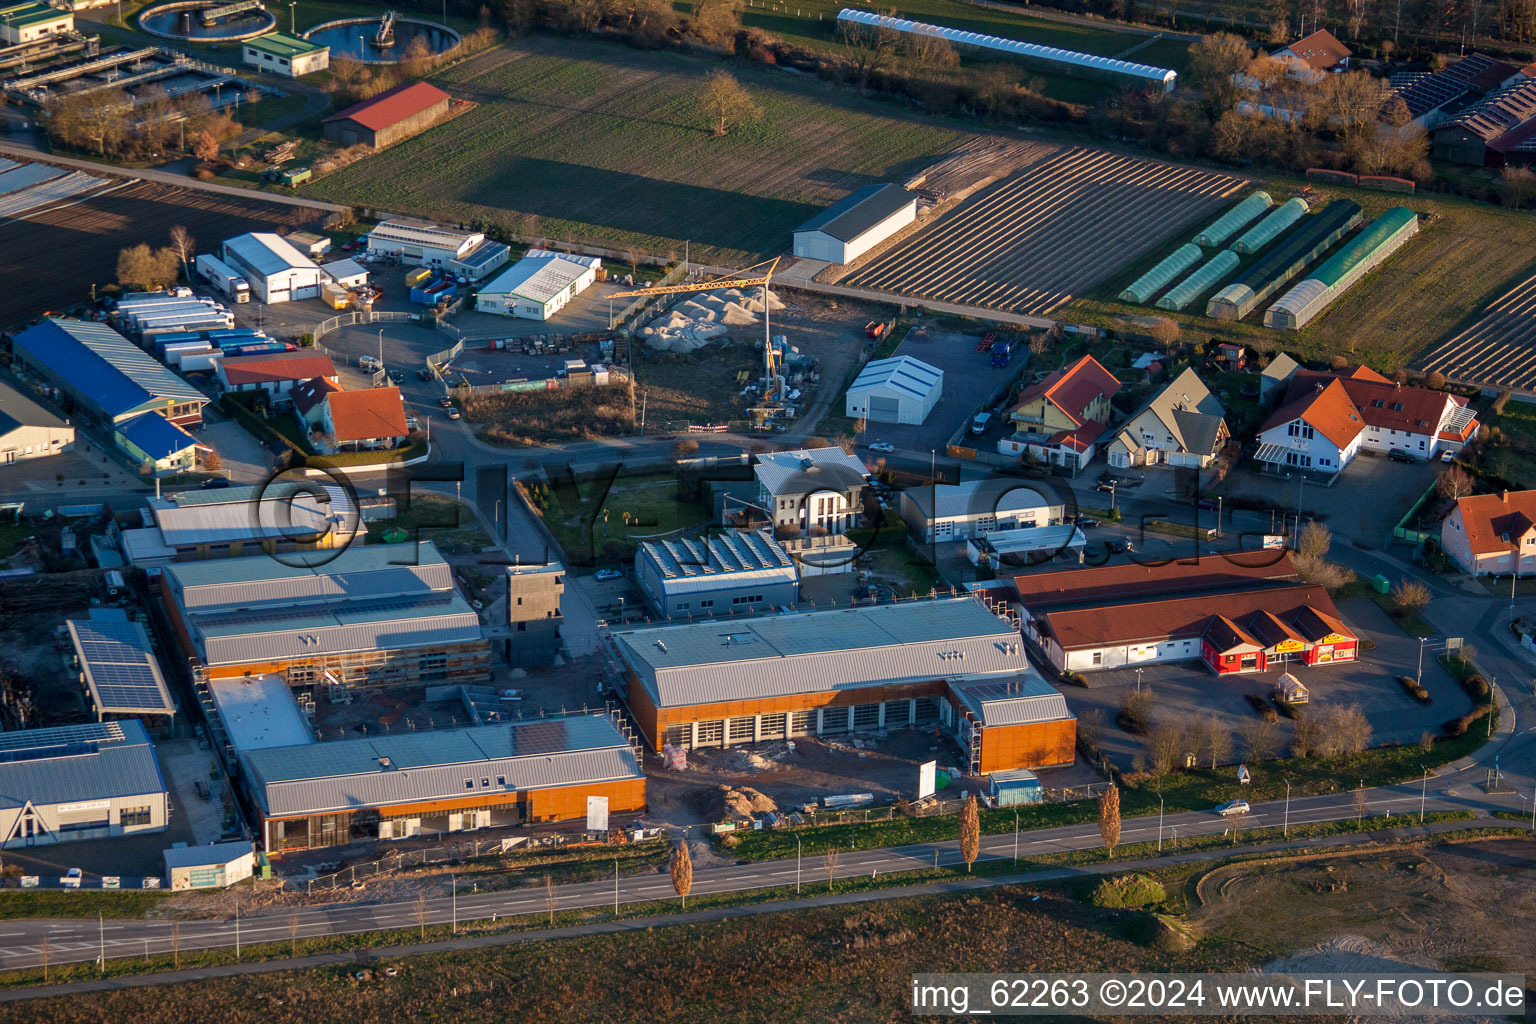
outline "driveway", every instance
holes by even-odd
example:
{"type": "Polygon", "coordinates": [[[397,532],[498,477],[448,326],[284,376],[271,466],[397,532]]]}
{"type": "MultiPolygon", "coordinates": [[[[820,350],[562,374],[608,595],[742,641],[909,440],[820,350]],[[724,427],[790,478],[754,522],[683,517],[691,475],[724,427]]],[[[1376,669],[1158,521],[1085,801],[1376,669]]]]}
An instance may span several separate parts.
{"type": "Polygon", "coordinates": [[[1307,513],[1325,523],[1338,536],[1379,544],[1445,467],[1439,462],[1408,464],[1396,462],[1384,457],[1362,452],[1350,464],[1329,487],[1319,483],[1252,472],[1245,462],[1216,491],[1238,502],[1245,500],[1295,511],[1299,501],[1307,513]]]}
{"type": "Polygon", "coordinates": [[[270,455],[258,441],[242,426],[222,413],[213,405],[208,405],[204,411],[205,427],[199,438],[217,451],[223,466],[222,472],[236,483],[255,483],[265,479],[269,473],[272,464],[270,455]]]}
{"type": "MultiPolygon", "coordinates": [[[[881,440],[894,444],[900,450],[916,452],[943,451],[949,438],[962,423],[969,424],[978,410],[992,401],[1022,369],[1029,357],[1028,350],[1021,345],[1006,368],[992,368],[989,354],[976,351],[980,335],[935,329],[931,325],[924,334],[908,334],[896,350],[897,356],[909,356],[942,370],[944,374],[942,395],[922,425],[899,425],[870,422],[862,438],[866,442],[881,440]]],[[[998,417],[985,436],[973,438],[967,433],[967,441],[987,450],[995,450],[997,439],[1011,432],[1004,428],[998,417]]]]}

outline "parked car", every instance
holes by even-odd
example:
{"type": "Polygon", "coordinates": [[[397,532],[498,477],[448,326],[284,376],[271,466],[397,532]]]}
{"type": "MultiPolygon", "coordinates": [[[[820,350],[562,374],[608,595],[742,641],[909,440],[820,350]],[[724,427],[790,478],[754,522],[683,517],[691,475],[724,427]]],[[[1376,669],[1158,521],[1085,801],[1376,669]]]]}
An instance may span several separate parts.
{"type": "Polygon", "coordinates": [[[1115,540],[1111,539],[1104,542],[1106,548],[1111,554],[1125,553],[1128,549],[1128,544],[1123,541],[1115,540]]]}
{"type": "Polygon", "coordinates": [[[1245,815],[1250,814],[1250,806],[1246,800],[1237,799],[1220,805],[1214,810],[1216,814],[1226,817],[1245,815]]]}
{"type": "Polygon", "coordinates": [[[884,454],[894,453],[895,449],[893,444],[881,441],[869,445],[868,449],[873,452],[884,454]]]}
{"type": "Polygon", "coordinates": [[[440,396],[438,400],[439,406],[446,409],[453,406],[453,400],[447,396],[440,396]]]}
{"type": "Polygon", "coordinates": [[[1101,492],[1113,492],[1118,485],[1115,481],[1101,481],[1095,484],[1095,490],[1101,492]]]}
{"type": "Polygon", "coordinates": [[[230,487],[231,483],[227,478],[219,477],[215,477],[204,480],[200,485],[201,489],[218,489],[230,487]]]}
{"type": "Polygon", "coordinates": [[[390,382],[397,386],[403,385],[406,379],[404,373],[399,370],[392,370],[388,372],[388,378],[390,382]]]}
{"type": "Polygon", "coordinates": [[[594,579],[601,582],[612,581],[622,579],[623,575],[622,571],[614,569],[602,569],[594,573],[594,579]]]}
{"type": "Polygon", "coordinates": [[[1411,453],[1400,449],[1391,449],[1388,453],[1389,459],[1402,463],[1415,463],[1420,460],[1411,453]]]}
{"type": "Polygon", "coordinates": [[[1217,499],[1202,499],[1196,502],[1196,509],[1204,511],[1216,511],[1221,506],[1217,499]]]}
{"type": "Polygon", "coordinates": [[[76,867],[72,867],[67,870],[61,880],[61,884],[64,888],[71,889],[80,889],[83,879],[83,874],[80,868],[76,867]]]}
{"type": "Polygon", "coordinates": [[[1096,528],[1102,525],[1101,521],[1097,519],[1089,517],[1080,517],[1077,521],[1076,525],[1081,529],[1096,528]]]}
{"type": "Polygon", "coordinates": [[[523,698],[523,692],[519,689],[503,689],[499,695],[499,699],[504,702],[520,702],[523,698]]]}
{"type": "Polygon", "coordinates": [[[446,410],[447,418],[451,420],[457,420],[461,418],[461,413],[456,407],[449,405],[446,410]]]}
{"type": "Polygon", "coordinates": [[[425,368],[417,370],[417,378],[422,381],[429,381],[432,379],[432,375],[431,371],[425,368]]]}
{"type": "Polygon", "coordinates": [[[1441,454],[1440,459],[1441,463],[1453,463],[1456,457],[1456,453],[1448,450],[1441,454]]]}

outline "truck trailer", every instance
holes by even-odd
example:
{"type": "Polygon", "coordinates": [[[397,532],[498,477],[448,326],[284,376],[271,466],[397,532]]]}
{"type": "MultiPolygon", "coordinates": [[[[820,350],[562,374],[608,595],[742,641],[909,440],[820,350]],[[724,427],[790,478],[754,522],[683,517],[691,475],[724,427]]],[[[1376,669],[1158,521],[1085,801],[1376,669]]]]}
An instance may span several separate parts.
{"type": "Polygon", "coordinates": [[[236,303],[248,303],[250,299],[250,287],[245,278],[236,273],[226,264],[216,256],[209,254],[197,256],[196,263],[198,274],[213,287],[236,303]]]}

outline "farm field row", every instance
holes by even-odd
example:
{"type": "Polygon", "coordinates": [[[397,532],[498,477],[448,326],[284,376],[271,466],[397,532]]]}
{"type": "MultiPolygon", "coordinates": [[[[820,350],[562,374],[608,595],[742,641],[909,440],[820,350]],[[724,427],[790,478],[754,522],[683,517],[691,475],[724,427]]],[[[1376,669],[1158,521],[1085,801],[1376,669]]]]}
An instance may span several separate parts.
{"type": "Polygon", "coordinates": [[[1171,233],[1215,211],[1245,183],[1240,177],[1105,151],[1073,147],[1041,160],[968,199],[927,229],[854,274],[845,283],[850,286],[1031,315],[1045,315],[1113,274],[1120,266],[1159,246],[1171,233]]]}
{"type": "Polygon", "coordinates": [[[1488,307],[1487,312],[1472,325],[1434,348],[1423,361],[1423,369],[1442,372],[1449,380],[1481,386],[1536,391],[1536,275],[1527,278],[1488,307]]]}
{"type": "Polygon", "coordinates": [[[747,67],[734,70],[764,114],[723,138],[712,138],[695,96],[716,61],[649,53],[594,41],[540,37],[481,54],[440,76],[442,86],[479,104],[472,111],[304,189],[309,194],[384,210],[406,210],[441,219],[498,223],[513,231],[658,253],[681,252],[690,241],[694,258],[724,262],[750,260],[789,247],[791,228],[860,186],[908,177],[973,136],[957,128],[893,117],[881,103],[778,72],[747,67]]]}
{"type": "MultiPolygon", "coordinates": [[[[1119,300],[1119,292],[1185,240],[1178,236],[1130,264],[1057,314],[1070,322],[1116,327],[1152,316],[1167,315],[1183,326],[1187,335],[1246,344],[1261,352],[1284,350],[1304,359],[1327,359],[1337,353],[1386,373],[1412,365],[1428,347],[1477,321],[1489,305],[1531,275],[1532,252],[1536,250],[1536,216],[1451,197],[1384,193],[1340,186],[1313,185],[1312,207],[1318,210],[1334,199],[1351,199],[1362,206],[1366,223],[1393,207],[1402,205],[1420,214],[1420,234],[1357,283],[1299,333],[1263,328],[1259,311],[1236,323],[1205,318],[1203,297],[1178,315],[1119,300]]],[[[1253,186],[1267,190],[1278,204],[1309,185],[1301,179],[1274,177],[1253,186]]]]}

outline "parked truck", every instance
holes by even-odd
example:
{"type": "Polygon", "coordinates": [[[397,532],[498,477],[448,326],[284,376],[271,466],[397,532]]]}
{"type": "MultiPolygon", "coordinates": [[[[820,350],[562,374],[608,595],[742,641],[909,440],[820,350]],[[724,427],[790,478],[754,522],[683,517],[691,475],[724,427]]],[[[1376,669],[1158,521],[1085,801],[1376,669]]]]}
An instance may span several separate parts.
{"type": "Polygon", "coordinates": [[[1002,368],[1007,366],[1017,343],[1017,337],[1013,335],[1005,335],[994,342],[991,349],[991,365],[995,368],[1002,368]]]}
{"type": "Polygon", "coordinates": [[[209,254],[196,256],[196,265],[198,274],[213,287],[236,303],[248,303],[250,298],[250,289],[247,281],[216,256],[209,254]]]}

